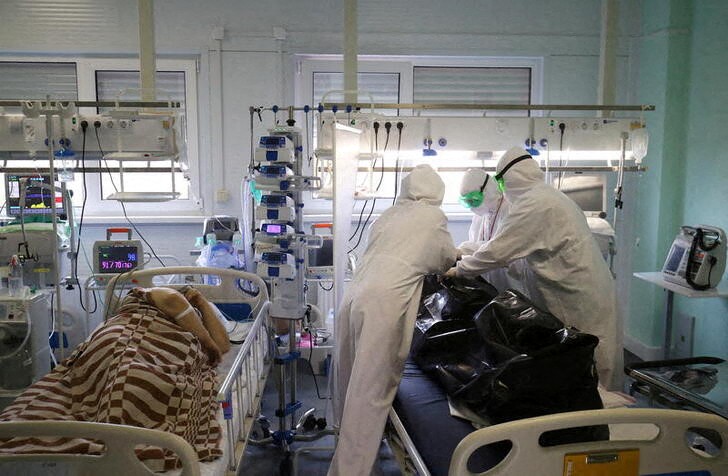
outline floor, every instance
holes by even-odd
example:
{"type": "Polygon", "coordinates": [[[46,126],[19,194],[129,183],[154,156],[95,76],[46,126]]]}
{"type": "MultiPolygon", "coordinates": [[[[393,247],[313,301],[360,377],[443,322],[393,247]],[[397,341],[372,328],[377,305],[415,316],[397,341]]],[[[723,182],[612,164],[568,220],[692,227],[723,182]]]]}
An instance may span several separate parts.
{"type": "MultiPolygon", "coordinates": [[[[315,408],[315,417],[319,418],[325,415],[330,428],[332,413],[330,401],[324,398],[328,393],[328,379],[323,375],[316,375],[315,382],[307,360],[301,359],[297,368],[297,399],[303,403],[302,409],[297,412],[297,418],[311,408],[315,408]]],[[[291,448],[297,453],[296,462],[297,474],[308,476],[326,476],[333,452],[334,436],[326,436],[313,442],[294,442],[291,448]],[[307,448],[325,448],[324,450],[302,451],[307,448]]],[[[269,476],[281,474],[280,469],[284,456],[283,449],[272,444],[261,446],[255,446],[248,444],[242,466],[238,474],[248,476],[269,476]]],[[[271,431],[278,429],[278,420],[275,416],[279,395],[275,368],[268,379],[261,405],[261,414],[268,419],[271,431]]],[[[387,444],[383,441],[379,455],[379,463],[380,474],[384,476],[401,476],[399,467],[387,444]]],[[[286,401],[289,401],[289,390],[287,385],[286,401]]],[[[254,430],[261,434],[261,428],[257,426],[254,430]]],[[[290,428],[290,418],[287,418],[287,423],[290,428]]]]}

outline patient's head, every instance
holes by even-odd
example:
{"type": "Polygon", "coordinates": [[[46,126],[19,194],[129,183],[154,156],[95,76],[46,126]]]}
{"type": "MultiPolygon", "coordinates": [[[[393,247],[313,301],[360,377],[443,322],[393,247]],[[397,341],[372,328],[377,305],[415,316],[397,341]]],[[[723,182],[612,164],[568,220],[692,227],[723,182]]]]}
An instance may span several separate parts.
{"type": "Polygon", "coordinates": [[[175,289],[166,287],[143,288],[138,287],[130,290],[129,295],[140,299],[155,307],[171,318],[175,318],[181,315],[187,311],[191,312],[199,307],[202,302],[206,301],[200,292],[190,287],[183,288],[179,291],[175,289]]]}
{"type": "Polygon", "coordinates": [[[226,331],[216,319],[214,315],[213,307],[198,290],[190,287],[184,287],[179,290],[162,287],[153,288],[135,288],[129,292],[129,295],[142,300],[158,309],[171,320],[184,329],[196,335],[207,352],[211,362],[214,366],[220,361],[222,353],[230,349],[226,331]]]}

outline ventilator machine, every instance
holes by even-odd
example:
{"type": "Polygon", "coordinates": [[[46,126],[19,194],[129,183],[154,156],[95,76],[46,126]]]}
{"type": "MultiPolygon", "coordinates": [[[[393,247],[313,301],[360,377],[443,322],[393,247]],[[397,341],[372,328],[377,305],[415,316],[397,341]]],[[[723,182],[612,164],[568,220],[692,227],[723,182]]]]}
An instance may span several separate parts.
{"type": "Polygon", "coordinates": [[[698,290],[704,290],[715,288],[721,280],[726,267],[726,236],[725,231],[717,227],[700,225],[696,227],[688,226],[682,226],[680,232],[675,238],[668,254],[662,270],[665,280],[671,282],[698,290]]]}

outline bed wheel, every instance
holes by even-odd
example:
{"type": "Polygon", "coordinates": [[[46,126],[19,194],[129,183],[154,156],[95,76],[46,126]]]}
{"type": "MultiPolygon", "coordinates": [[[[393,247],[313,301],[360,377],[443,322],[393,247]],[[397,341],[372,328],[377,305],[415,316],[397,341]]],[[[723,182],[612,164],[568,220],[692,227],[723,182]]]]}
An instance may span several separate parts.
{"type": "Polygon", "coordinates": [[[251,434],[255,439],[262,439],[267,438],[271,436],[270,427],[270,422],[265,416],[261,416],[254,422],[251,434]]]}
{"type": "Polygon", "coordinates": [[[286,452],[283,459],[280,464],[279,471],[280,476],[293,476],[293,463],[290,452],[286,452]]]}
{"type": "Polygon", "coordinates": [[[306,419],[303,424],[303,427],[305,431],[309,431],[313,430],[316,426],[317,424],[317,420],[315,416],[311,415],[309,415],[306,419]]]}
{"type": "Polygon", "coordinates": [[[316,420],[316,426],[318,430],[323,430],[325,429],[327,425],[327,421],[326,418],[322,417],[316,420]]]}

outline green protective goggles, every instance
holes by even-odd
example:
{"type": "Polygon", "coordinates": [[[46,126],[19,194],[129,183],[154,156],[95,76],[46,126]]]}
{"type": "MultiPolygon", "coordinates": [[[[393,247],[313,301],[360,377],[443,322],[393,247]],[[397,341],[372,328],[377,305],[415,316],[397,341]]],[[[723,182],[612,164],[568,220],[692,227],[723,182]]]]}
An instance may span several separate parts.
{"type": "Polygon", "coordinates": [[[477,190],[472,191],[460,196],[459,201],[464,207],[470,209],[479,207],[483,203],[484,199],[484,194],[483,192],[490,176],[486,174],[486,178],[482,186],[477,190]]]}
{"type": "Polygon", "coordinates": [[[460,204],[469,209],[476,208],[480,206],[483,202],[484,198],[484,193],[478,190],[476,190],[463,195],[459,199],[460,204]]]}

